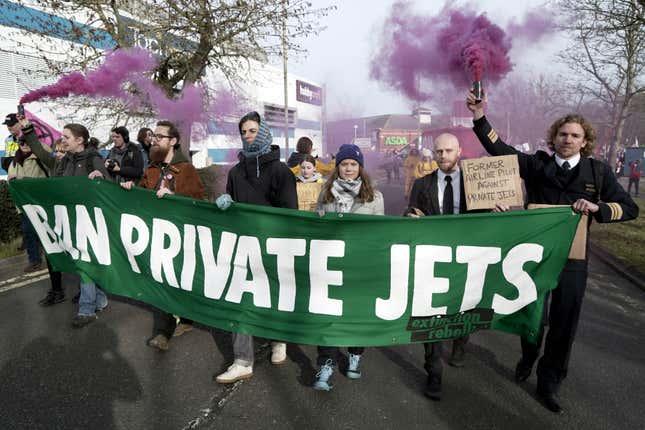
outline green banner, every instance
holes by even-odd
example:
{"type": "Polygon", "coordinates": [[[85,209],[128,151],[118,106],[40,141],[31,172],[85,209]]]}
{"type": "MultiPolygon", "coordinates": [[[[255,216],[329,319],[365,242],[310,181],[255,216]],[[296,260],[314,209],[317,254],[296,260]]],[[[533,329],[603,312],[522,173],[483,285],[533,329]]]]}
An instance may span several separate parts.
{"type": "Polygon", "coordinates": [[[11,180],[11,194],[17,206],[29,217],[53,266],[60,271],[80,273],[111,293],[139,300],[207,325],[295,343],[337,346],[374,346],[433,341],[458,337],[481,328],[492,328],[536,339],[546,293],[557,285],[558,276],[566,260],[579,218],[569,208],[414,218],[329,213],[325,215],[235,203],[224,212],[213,204],[174,195],[158,199],[152,191],[136,188],[129,192],[110,182],[79,177],[11,180]]]}

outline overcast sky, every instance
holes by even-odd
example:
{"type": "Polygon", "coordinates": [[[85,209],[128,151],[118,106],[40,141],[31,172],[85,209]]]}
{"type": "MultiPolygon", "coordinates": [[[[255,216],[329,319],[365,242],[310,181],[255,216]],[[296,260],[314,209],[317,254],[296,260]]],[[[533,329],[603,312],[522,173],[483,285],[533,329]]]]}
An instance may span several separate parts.
{"type": "MultiPolygon", "coordinates": [[[[369,62],[378,46],[382,27],[395,0],[312,0],[314,7],[337,6],[322,22],[327,28],[321,34],[306,39],[303,44],[309,51],[307,58],[290,59],[289,64],[290,71],[327,86],[328,93],[327,105],[330,113],[339,112],[353,116],[374,115],[384,113],[410,113],[412,103],[400,94],[369,78],[369,62]]],[[[511,59],[514,64],[514,73],[525,75],[536,75],[548,70],[552,65],[551,56],[564,47],[563,37],[550,37],[530,49],[515,46],[511,53],[511,59]]],[[[482,0],[477,2],[460,2],[487,14],[489,19],[503,28],[510,19],[521,20],[527,11],[537,9],[551,17],[553,13],[544,1],[531,0],[510,2],[506,0],[482,0]]],[[[446,2],[439,0],[413,0],[415,10],[424,15],[435,15],[446,2]]],[[[458,2],[451,1],[451,6],[457,7],[458,2]]],[[[436,109],[431,102],[423,104],[436,109]]],[[[464,96],[459,94],[457,100],[464,96]]]]}

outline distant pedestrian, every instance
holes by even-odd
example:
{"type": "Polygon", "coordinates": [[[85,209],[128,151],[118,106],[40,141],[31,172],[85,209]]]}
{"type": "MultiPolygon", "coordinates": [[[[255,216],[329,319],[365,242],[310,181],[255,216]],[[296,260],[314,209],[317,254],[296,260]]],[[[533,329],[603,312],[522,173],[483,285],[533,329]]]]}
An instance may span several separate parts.
{"type": "Polygon", "coordinates": [[[632,184],[634,184],[635,190],[635,196],[639,197],[639,184],[642,173],[641,159],[635,161],[630,163],[630,170],[628,188],[627,192],[631,195],[631,190],[632,184]]]}
{"type": "Polygon", "coordinates": [[[416,173],[416,180],[432,173],[438,169],[438,165],[436,161],[432,158],[432,151],[426,148],[422,150],[422,156],[421,161],[417,164],[416,173]]]}
{"type": "Polygon", "coordinates": [[[420,155],[419,150],[412,146],[404,162],[404,166],[406,178],[404,192],[404,196],[407,200],[409,197],[412,185],[417,178],[416,174],[417,170],[417,166],[421,159],[420,155]]]}

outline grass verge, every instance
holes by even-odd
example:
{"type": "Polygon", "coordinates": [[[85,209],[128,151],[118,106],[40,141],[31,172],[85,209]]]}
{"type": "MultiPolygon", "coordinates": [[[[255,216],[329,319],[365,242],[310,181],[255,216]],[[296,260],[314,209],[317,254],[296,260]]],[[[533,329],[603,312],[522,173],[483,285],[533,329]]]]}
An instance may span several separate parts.
{"type": "Polygon", "coordinates": [[[633,198],[640,210],[639,217],[632,221],[621,223],[607,223],[605,224],[593,223],[591,227],[591,241],[601,247],[627,266],[637,269],[641,272],[645,272],[645,199],[641,198],[633,198]]]}
{"type": "Polygon", "coordinates": [[[21,244],[22,238],[18,237],[7,243],[0,243],[0,259],[2,259],[17,255],[22,253],[25,251],[18,251],[17,248],[21,244]]]}

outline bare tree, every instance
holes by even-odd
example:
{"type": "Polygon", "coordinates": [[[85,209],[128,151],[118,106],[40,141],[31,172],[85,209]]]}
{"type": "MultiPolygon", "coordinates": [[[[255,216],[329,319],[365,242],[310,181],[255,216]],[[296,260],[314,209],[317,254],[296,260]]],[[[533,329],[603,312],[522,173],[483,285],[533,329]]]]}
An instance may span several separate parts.
{"type": "MultiPolygon", "coordinates": [[[[44,36],[59,35],[76,43],[67,54],[66,62],[48,61],[49,67],[46,73],[59,75],[95,65],[105,47],[120,48],[143,46],[154,51],[159,61],[153,77],[169,97],[177,97],[187,85],[202,81],[207,67],[217,69],[233,88],[246,79],[253,60],[266,61],[269,57],[283,54],[283,38],[288,52],[299,54],[305,52],[298,41],[321,30],[320,19],[336,7],[316,9],[307,0],[290,0],[286,2],[286,30],[283,37],[283,26],[285,18],[285,2],[281,0],[132,0],[124,1],[108,0],[40,0],[38,4],[53,15],[75,18],[67,21],[40,16],[34,16],[37,25],[24,25],[31,31],[36,26],[44,36]]],[[[43,46],[40,38],[34,48],[50,60],[52,47],[43,46]]],[[[133,114],[149,115],[148,111],[133,114]]]]}
{"type": "Polygon", "coordinates": [[[607,134],[609,147],[607,154],[608,162],[615,168],[618,147],[622,142],[625,123],[630,111],[630,107],[637,95],[645,92],[645,23],[643,19],[645,12],[645,2],[638,0],[562,0],[559,4],[564,17],[565,27],[569,32],[574,43],[560,55],[570,65],[573,71],[580,73],[583,79],[577,83],[589,96],[603,102],[605,114],[605,124],[609,130],[607,134]]]}

